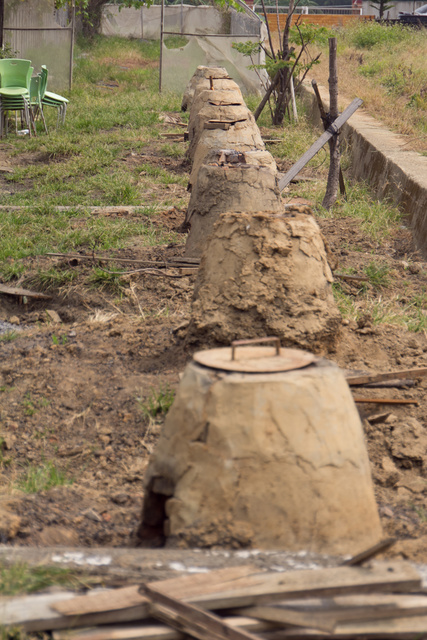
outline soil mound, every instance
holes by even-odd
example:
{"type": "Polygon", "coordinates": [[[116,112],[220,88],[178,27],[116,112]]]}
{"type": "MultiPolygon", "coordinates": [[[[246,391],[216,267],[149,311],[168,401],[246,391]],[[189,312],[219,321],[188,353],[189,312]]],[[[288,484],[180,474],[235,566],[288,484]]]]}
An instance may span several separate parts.
{"type": "Polygon", "coordinates": [[[302,549],[333,554],[354,553],[379,541],[381,530],[360,420],[348,386],[340,370],[330,362],[321,362],[304,368],[280,373],[248,373],[222,372],[193,363],[187,366],[174,403],[168,415],[155,452],[151,458],[145,480],[146,493],[139,536],[144,540],[156,534],[161,541],[166,535],[169,544],[204,547],[213,545],[295,550],[302,549]]]}
{"type": "MultiPolygon", "coordinates": [[[[229,75],[225,68],[221,67],[217,67],[199,66],[188,83],[184,93],[181,105],[181,109],[184,111],[191,109],[193,99],[196,87],[199,84],[205,88],[210,88],[211,82],[210,78],[212,78],[212,82],[222,79],[230,79],[229,75]]],[[[215,82],[215,86],[219,83],[215,82]]]]}
{"type": "Polygon", "coordinates": [[[332,290],[332,274],[327,261],[325,248],[321,233],[313,217],[289,210],[285,214],[234,212],[221,214],[203,256],[196,282],[192,308],[192,318],[188,331],[188,340],[229,344],[232,340],[270,335],[279,336],[285,346],[296,345],[312,349],[320,343],[333,343],[342,320],[334,301],[332,290]]]}
{"type": "Polygon", "coordinates": [[[186,220],[191,226],[186,245],[185,255],[189,257],[200,257],[211,235],[214,225],[220,214],[230,211],[237,212],[256,212],[263,209],[280,213],[283,209],[278,187],[276,166],[273,158],[268,151],[242,152],[227,150],[221,150],[208,153],[207,162],[200,167],[197,181],[193,187],[186,220]]]}

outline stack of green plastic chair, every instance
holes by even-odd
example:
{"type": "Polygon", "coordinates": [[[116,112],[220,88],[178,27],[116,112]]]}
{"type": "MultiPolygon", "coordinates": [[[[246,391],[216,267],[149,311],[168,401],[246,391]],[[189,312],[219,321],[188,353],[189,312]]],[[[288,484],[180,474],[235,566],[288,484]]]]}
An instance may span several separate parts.
{"type": "Polygon", "coordinates": [[[39,113],[44,126],[44,128],[47,135],[48,131],[44,115],[42,101],[42,93],[43,83],[42,78],[40,73],[36,76],[31,77],[30,86],[30,104],[32,109],[33,121],[39,113]]]}
{"type": "Polygon", "coordinates": [[[30,94],[29,92],[31,76],[33,69],[29,60],[12,59],[0,59],[0,137],[2,137],[7,130],[7,115],[8,111],[19,111],[24,115],[25,125],[31,137],[31,126],[34,126],[30,102],[30,94]]]}
{"type": "Polygon", "coordinates": [[[42,65],[40,75],[42,79],[41,92],[41,99],[42,105],[47,106],[55,107],[58,111],[58,115],[57,126],[62,122],[63,125],[65,120],[67,105],[69,101],[64,97],[58,94],[50,92],[46,90],[47,85],[48,71],[45,65],[42,65]]]}

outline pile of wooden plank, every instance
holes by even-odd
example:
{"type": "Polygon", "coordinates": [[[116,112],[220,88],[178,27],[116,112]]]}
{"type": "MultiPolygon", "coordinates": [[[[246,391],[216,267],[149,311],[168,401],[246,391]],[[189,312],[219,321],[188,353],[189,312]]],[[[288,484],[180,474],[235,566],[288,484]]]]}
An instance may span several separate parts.
{"type": "Polygon", "coordinates": [[[292,571],[263,571],[251,565],[233,567],[117,589],[97,591],[77,596],[71,591],[0,599],[0,621],[5,626],[21,626],[26,632],[43,631],[53,632],[53,640],[180,640],[185,636],[206,640],[246,640],[290,638],[416,638],[427,634],[427,596],[424,592],[420,575],[411,565],[400,562],[373,562],[368,565],[292,571]]]}

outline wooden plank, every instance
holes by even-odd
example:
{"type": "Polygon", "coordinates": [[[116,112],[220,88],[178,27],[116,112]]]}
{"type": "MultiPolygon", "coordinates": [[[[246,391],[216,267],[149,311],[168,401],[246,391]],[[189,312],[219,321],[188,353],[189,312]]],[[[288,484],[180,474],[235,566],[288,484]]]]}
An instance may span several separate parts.
{"type": "Polygon", "coordinates": [[[423,367],[419,368],[413,368],[404,370],[373,374],[357,375],[351,375],[345,378],[350,386],[368,384],[390,380],[409,378],[415,378],[422,377],[427,375],[427,367],[423,367]]]}
{"type": "Polygon", "coordinates": [[[258,606],[234,609],[230,612],[236,615],[246,616],[284,626],[293,626],[308,627],[325,631],[331,633],[334,629],[336,625],[336,621],[331,615],[327,616],[317,615],[310,610],[300,611],[288,607],[258,606]]]}
{"type": "Polygon", "coordinates": [[[427,614],[427,596],[417,595],[380,594],[345,596],[327,599],[319,599],[294,601],[273,607],[253,607],[244,609],[246,617],[259,610],[264,619],[284,620],[289,613],[300,615],[302,621],[304,615],[308,623],[306,628],[328,631],[328,626],[336,630],[338,625],[362,621],[381,620],[394,618],[413,617],[423,616],[427,614]],[[269,615],[269,611],[280,612],[274,615],[269,615]]]}
{"type": "Polygon", "coordinates": [[[419,405],[418,401],[414,400],[405,399],[389,398],[365,398],[357,396],[358,397],[354,396],[353,399],[355,403],[363,403],[386,404],[396,404],[419,405]]]}
{"type": "MultiPolygon", "coordinates": [[[[135,606],[147,606],[147,598],[139,592],[139,586],[131,586],[92,595],[76,596],[73,600],[61,602],[54,606],[55,610],[64,615],[79,615],[123,609],[135,606]]],[[[197,596],[202,590],[206,593],[209,589],[224,588],[225,583],[259,572],[253,565],[245,565],[212,571],[207,573],[193,574],[152,583],[157,584],[167,593],[172,594],[177,593],[182,598],[197,596]]]]}
{"type": "MultiPolygon", "coordinates": [[[[85,629],[58,631],[53,633],[54,640],[180,640],[184,637],[182,633],[165,625],[158,623],[147,623],[143,624],[127,625],[117,625],[105,626],[92,629],[85,629]]],[[[242,628],[253,632],[268,630],[272,628],[271,624],[251,618],[250,617],[229,617],[225,619],[226,623],[233,627],[242,628]]]]}
{"type": "Polygon", "coordinates": [[[36,299],[51,299],[53,296],[42,293],[33,291],[18,287],[11,287],[4,284],[0,283],[0,293],[4,293],[4,294],[24,297],[36,299]]]}
{"type": "Polygon", "coordinates": [[[307,151],[280,180],[278,185],[281,192],[291,181],[318,152],[332,136],[336,134],[343,125],[363,103],[362,99],[356,98],[352,102],[344,111],[307,151]]]}
{"type": "Polygon", "coordinates": [[[289,640],[292,638],[314,638],[318,639],[327,638],[333,638],[333,640],[362,638],[366,640],[383,640],[387,639],[404,640],[420,640],[425,637],[427,630],[427,616],[413,616],[415,617],[395,618],[391,618],[369,621],[364,621],[348,623],[344,623],[337,625],[333,634],[328,634],[317,630],[309,629],[290,629],[270,632],[262,635],[269,640],[289,640]]]}
{"type": "Polygon", "coordinates": [[[201,640],[256,640],[258,637],[243,629],[235,628],[227,624],[225,620],[196,606],[185,603],[169,596],[153,587],[144,586],[144,593],[150,600],[150,611],[154,617],[178,630],[201,640]]]}
{"type": "Polygon", "coordinates": [[[293,571],[288,573],[268,573],[241,579],[233,582],[233,588],[229,588],[220,593],[202,594],[190,601],[205,608],[220,609],[225,609],[257,605],[277,601],[316,596],[330,596],[357,593],[366,593],[380,590],[389,591],[409,591],[421,588],[421,580],[419,574],[411,565],[403,563],[379,562],[367,567],[342,567],[326,569],[293,571]]]}
{"type": "MultiPolygon", "coordinates": [[[[72,592],[61,592],[63,593],[13,597],[0,599],[0,623],[5,626],[18,626],[27,632],[72,628],[80,626],[87,626],[139,620],[148,616],[148,604],[145,600],[143,605],[129,607],[120,611],[105,611],[98,613],[89,613],[85,615],[71,616],[64,616],[54,610],[53,605],[72,600],[76,595],[72,592]]],[[[99,594],[87,597],[96,598],[99,594]]]]}
{"type": "Polygon", "coordinates": [[[361,564],[367,560],[372,558],[376,555],[391,547],[396,542],[396,538],[391,538],[391,537],[380,541],[376,544],[368,548],[356,555],[343,562],[341,566],[355,566],[361,564]]]}

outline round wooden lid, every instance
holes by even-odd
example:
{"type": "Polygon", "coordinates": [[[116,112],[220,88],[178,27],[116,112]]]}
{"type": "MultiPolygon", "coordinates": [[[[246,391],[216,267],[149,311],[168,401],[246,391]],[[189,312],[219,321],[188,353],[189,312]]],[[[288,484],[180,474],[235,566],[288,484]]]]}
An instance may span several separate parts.
{"type": "Polygon", "coordinates": [[[267,373],[288,371],[305,367],[317,361],[318,357],[309,352],[297,349],[289,349],[272,346],[242,346],[237,349],[232,343],[232,347],[220,348],[196,352],[193,357],[197,363],[215,369],[237,372],[254,373],[267,373]]]}

